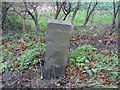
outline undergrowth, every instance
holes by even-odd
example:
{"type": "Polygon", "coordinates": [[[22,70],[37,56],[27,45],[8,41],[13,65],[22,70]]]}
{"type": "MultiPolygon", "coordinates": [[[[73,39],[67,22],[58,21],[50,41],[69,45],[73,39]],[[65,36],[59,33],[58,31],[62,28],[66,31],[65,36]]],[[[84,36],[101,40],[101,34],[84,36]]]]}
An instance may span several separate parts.
{"type": "Polygon", "coordinates": [[[2,40],[2,51],[0,52],[2,57],[0,61],[0,70],[4,72],[4,71],[13,70],[17,71],[21,71],[32,68],[41,60],[42,60],[42,59],[44,55],[45,46],[44,39],[42,34],[37,34],[34,32],[32,32],[28,34],[17,35],[19,34],[12,36],[12,35],[7,37],[3,39],[2,40]]]}
{"type": "Polygon", "coordinates": [[[76,49],[71,52],[70,51],[69,60],[69,66],[68,71],[69,73],[68,74],[73,78],[69,78],[72,79],[70,80],[75,82],[78,84],[77,85],[82,82],[85,84],[87,84],[94,83],[94,87],[96,84],[97,86],[104,85],[112,85],[114,86],[120,78],[119,75],[118,67],[119,65],[119,59],[117,54],[104,54],[100,53],[97,49],[90,45],[83,45],[81,46],[80,46],[76,49]],[[72,70],[69,69],[73,68],[72,69],[72,70]],[[74,77],[74,81],[73,79],[74,77]],[[77,82],[76,81],[77,79],[77,82]],[[89,81],[90,80],[92,81],[89,81]],[[99,82],[96,82],[97,81],[99,82]]]}

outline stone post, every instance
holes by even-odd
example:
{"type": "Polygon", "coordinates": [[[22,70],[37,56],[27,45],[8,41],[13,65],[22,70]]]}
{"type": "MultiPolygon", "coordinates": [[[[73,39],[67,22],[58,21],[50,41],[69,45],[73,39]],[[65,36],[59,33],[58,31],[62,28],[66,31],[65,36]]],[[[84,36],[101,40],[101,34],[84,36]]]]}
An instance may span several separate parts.
{"type": "Polygon", "coordinates": [[[71,24],[67,22],[58,20],[52,20],[48,22],[46,34],[46,44],[45,59],[45,63],[44,78],[48,78],[48,79],[60,77],[60,76],[65,74],[65,68],[67,65],[68,56],[68,52],[70,45],[70,36],[71,28],[71,24]]]}

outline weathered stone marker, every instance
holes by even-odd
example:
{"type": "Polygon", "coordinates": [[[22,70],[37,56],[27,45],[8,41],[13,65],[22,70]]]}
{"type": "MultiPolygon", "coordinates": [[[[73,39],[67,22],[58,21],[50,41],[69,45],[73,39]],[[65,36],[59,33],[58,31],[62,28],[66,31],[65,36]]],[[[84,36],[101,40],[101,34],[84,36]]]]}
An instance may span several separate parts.
{"type": "Polygon", "coordinates": [[[59,77],[65,73],[65,68],[67,64],[68,55],[68,51],[70,44],[70,38],[71,24],[67,22],[63,21],[56,20],[52,20],[48,22],[46,34],[46,44],[45,59],[45,63],[44,78],[48,78],[49,79],[59,77]]]}

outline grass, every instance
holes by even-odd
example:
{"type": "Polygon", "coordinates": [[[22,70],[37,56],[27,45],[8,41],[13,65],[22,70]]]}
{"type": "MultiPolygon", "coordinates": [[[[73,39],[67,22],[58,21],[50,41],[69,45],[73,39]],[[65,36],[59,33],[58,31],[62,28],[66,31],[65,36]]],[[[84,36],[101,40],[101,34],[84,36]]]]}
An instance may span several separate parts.
{"type": "MultiPolygon", "coordinates": [[[[90,20],[92,19],[92,15],[91,17],[88,23],[89,24],[93,24],[94,25],[99,24],[97,25],[101,24],[105,25],[106,24],[110,24],[112,21],[112,15],[109,14],[109,11],[108,13],[104,13],[103,11],[103,13],[96,11],[94,13],[93,20],[90,20]]],[[[80,25],[84,24],[86,15],[86,12],[84,11],[79,11],[76,15],[75,19],[74,23],[75,21],[75,25],[80,25]]],[[[43,13],[45,14],[42,14],[39,24],[44,27],[47,25],[48,20],[53,19],[54,19],[55,14],[50,13],[52,14],[48,13],[50,14],[46,13],[43,13]]],[[[67,18],[66,17],[66,21],[67,21],[71,22],[72,14],[71,12],[67,18]]]]}
{"type": "MultiPolygon", "coordinates": [[[[99,12],[94,12],[93,20],[92,23],[95,24],[110,24],[112,21],[112,16],[110,16],[110,15],[106,13],[102,13],[102,14],[99,12]]],[[[83,12],[79,11],[76,15],[75,19],[75,23],[76,25],[80,25],[84,23],[85,22],[86,12],[83,12]]],[[[69,18],[68,16],[67,21],[71,21],[70,20],[72,16],[73,15],[69,15],[69,18]]],[[[91,17],[89,21],[90,24],[92,17],[92,16],[91,17]]],[[[93,15],[93,14],[92,13],[92,15],[93,15]]]]}
{"type": "MultiPolygon", "coordinates": [[[[94,11],[94,17],[93,15],[91,16],[89,21],[88,24],[97,25],[95,24],[100,25],[107,25],[111,23],[112,21],[112,16],[114,15],[110,14],[112,12],[110,11],[106,11],[105,13],[105,11],[101,13],[102,12],[94,11]]],[[[43,12],[39,14],[39,25],[46,29],[47,24],[48,20],[54,19],[55,15],[55,12],[43,12]]],[[[81,11],[80,9],[76,15],[74,22],[75,22],[75,25],[83,25],[85,21],[86,13],[86,11],[81,11]]],[[[26,24],[29,25],[31,25],[33,30],[35,30],[34,23],[30,16],[27,16],[26,24]]],[[[66,19],[66,21],[67,21],[71,22],[72,16],[73,13],[71,12],[66,19]]],[[[18,17],[17,20],[17,22],[23,22],[23,19],[15,15],[14,16],[18,17]]],[[[61,13],[58,18],[60,19],[62,16],[62,18],[65,16],[63,15],[65,14],[61,13]]]]}

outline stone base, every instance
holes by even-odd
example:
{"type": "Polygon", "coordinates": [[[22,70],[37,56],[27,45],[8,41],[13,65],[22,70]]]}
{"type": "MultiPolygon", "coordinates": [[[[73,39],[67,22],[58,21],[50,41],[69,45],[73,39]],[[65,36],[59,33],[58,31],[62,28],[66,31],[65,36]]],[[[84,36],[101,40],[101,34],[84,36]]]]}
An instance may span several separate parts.
{"type": "Polygon", "coordinates": [[[48,79],[46,80],[53,79],[58,79],[64,75],[65,75],[65,66],[57,67],[53,67],[52,65],[52,67],[48,69],[43,72],[44,79],[48,79]]]}

